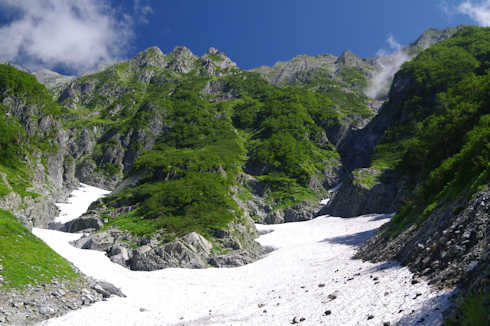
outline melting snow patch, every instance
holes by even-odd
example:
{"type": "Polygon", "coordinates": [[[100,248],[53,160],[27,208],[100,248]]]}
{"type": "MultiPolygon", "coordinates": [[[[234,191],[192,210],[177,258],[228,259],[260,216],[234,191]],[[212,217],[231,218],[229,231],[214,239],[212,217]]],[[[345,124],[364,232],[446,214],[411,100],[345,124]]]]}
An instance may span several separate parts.
{"type": "Polygon", "coordinates": [[[272,247],[277,249],[255,263],[236,268],[211,268],[198,270],[173,268],[150,272],[131,271],[111,262],[102,252],[74,248],[68,243],[81,235],[50,230],[34,229],[34,233],[60,254],[72,262],[84,273],[97,279],[106,280],[121,288],[128,298],[114,298],[42,323],[47,326],[68,325],[286,325],[293,323],[304,325],[381,325],[385,323],[404,325],[440,325],[442,318],[441,313],[447,305],[451,292],[432,290],[424,280],[411,285],[412,275],[408,270],[394,262],[375,264],[352,259],[356,247],[378,228],[389,220],[388,216],[368,215],[355,218],[320,217],[310,221],[275,225],[256,225],[259,231],[271,230],[257,239],[263,246],[272,247]]]}
{"type": "Polygon", "coordinates": [[[81,187],[73,191],[70,195],[66,203],[56,203],[56,206],[60,209],[60,213],[58,217],[56,217],[54,222],[61,223],[65,223],[70,221],[79,217],[86,212],[91,203],[101,197],[106,195],[111,192],[103,189],[91,186],[81,183],[81,187]]]}
{"type": "Polygon", "coordinates": [[[326,198],[320,201],[321,206],[322,205],[324,205],[328,204],[329,200],[330,202],[330,198],[326,198]]]}

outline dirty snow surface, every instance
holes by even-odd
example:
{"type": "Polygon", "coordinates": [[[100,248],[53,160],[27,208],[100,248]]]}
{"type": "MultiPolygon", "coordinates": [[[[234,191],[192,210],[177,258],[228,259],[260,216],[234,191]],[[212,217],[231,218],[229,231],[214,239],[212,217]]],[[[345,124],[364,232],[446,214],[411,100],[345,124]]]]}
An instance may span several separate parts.
{"type": "MultiPolygon", "coordinates": [[[[97,279],[108,281],[121,288],[128,297],[122,298],[117,297],[42,323],[42,325],[207,325],[286,325],[298,323],[302,325],[381,325],[388,322],[392,325],[439,325],[442,318],[441,313],[445,308],[452,293],[433,291],[424,281],[411,285],[412,276],[409,271],[393,262],[374,264],[352,259],[356,246],[373,234],[377,228],[389,220],[389,216],[377,215],[369,215],[348,219],[324,216],[310,221],[277,225],[256,225],[263,235],[257,240],[262,244],[276,249],[257,262],[237,268],[211,268],[199,270],[173,268],[150,272],[131,271],[111,262],[102,252],[74,248],[69,242],[78,238],[80,234],[71,234],[50,230],[34,229],[34,233],[60,254],[77,266],[82,272],[97,279]]],[[[80,206],[94,200],[96,190],[79,193],[73,205],[80,206]]],[[[61,210],[70,211],[70,205],[62,205],[61,210]]]]}

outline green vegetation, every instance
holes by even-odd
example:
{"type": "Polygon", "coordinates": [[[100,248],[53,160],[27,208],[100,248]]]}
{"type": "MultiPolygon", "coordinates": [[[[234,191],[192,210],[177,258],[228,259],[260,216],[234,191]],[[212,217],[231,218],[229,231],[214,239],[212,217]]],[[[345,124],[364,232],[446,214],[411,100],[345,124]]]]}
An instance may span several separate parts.
{"type": "Polygon", "coordinates": [[[252,200],[253,200],[253,196],[249,190],[246,188],[244,187],[240,189],[237,195],[237,198],[242,201],[245,202],[252,200]]]}
{"type": "Polygon", "coordinates": [[[21,288],[29,284],[35,285],[50,282],[53,278],[73,279],[79,277],[70,264],[46,245],[46,244],[36,237],[27,229],[19,223],[15,217],[7,211],[0,209],[0,263],[4,269],[0,273],[3,277],[4,281],[0,286],[6,288],[21,288]]]}
{"type": "Polygon", "coordinates": [[[361,91],[367,86],[367,79],[362,72],[353,68],[344,68],[339,70],[338,74],[334,80],[331,72],[327,69],[319,69],[318,71],[301,73],[298,77],[298,80],[295,85],[315,92],[324,94],[330,99],[337,114],[338,124],[342,121],[353,121],[356,125],[360,120],[371,117],[375,114],[368,106],[369,100],[361,91]]]}
{"type": "MultiPolygon", "coordinates": [[[[57,151],[57,145],[55,140],[56,128],[52,125],[34,130],[33,126],[37,125],[39,120],[56,119],[61,113],[48,90],[42,85],[38,83],[34,76],[7,65],[0,65],[0,102],[6,101],[17,101],[26,103],[25,111],[29,110],[29,117],[21,122],[19,117],[9,112],[6,106],[0,104],[0,173],[6,176],[7,185],[2,178],[0,182],[0,198],[13,191],[23,196],[35,197],[39,195],[26,190],[31,186],[31,173],[28,160],[33,159],[36,153],[41,154],[41,160],[45,160],[47,155],[57,151]]],[[[24,111],[16,114],[24,115],[24,111]]]]}
{"type": "Polygon", "coordinates": [[[53,101],[52,96],[45,86],[39,83],[35,77],[29,73],[23,72],[10,65],[0,64],[0,92],[2,99],[10,96],[14,96],[27,102],[27,103],[37,105],[43,113],[54,115],[59,115],[59,109],[55,102],[53,101]]]}
{"type": "Polygon", "coordinates": [[[266,185],[267,198],[278,208],[283,208],[305,200],[315,200],[319,196],[307,187],[312,176],[321,176],[321,169],[332,160],[338,159],[338,154],[326,138],[324,128],[337,123],[338,115],[334,109],[332,101],[325,95],[309,91],[303,88],[295,87],[278,88],[268,84],[255,74],[242,74],[228,77],[227,81],[230,87],[238,92],[242,100],[234,106],[232,119],[235,126],[247,132],[250,136],[247,146],[249,158],[246,165],[246,169],[249,173],[257,175],[266,185]]]}
{"type": "Polygon", "coordinates": [[[208,56],[211,60],[216,62],[220,62],[224,61],[224,57],[223,59],[220,55],[214,54],[208,54],[208,56]]]}
{"type": "Polygon", "coordinates": [[[485,303],[485,299],[486,299],[484,294],[472,294],[470,293],[464,297],[464,302],[457,308],[463,319],[456,321],[447,321],[444,326],[484,326],[488,325],[489,311],[488,302],[485,303]]]}
{"type": "MultiPolygon", "coordinates": [[[[113,162],[105,161],[104,154],[109,149],[118,148],[123,135],[137,132],[141,135],[153,133],[146,128],[150,122],[161,119],[165,122],[165,132],[155,139],[156,145],[150,150],[145,152],[140,143],[130,143],[131,150],[137,153],[131,174],[139,177],[138,183],[133,187],[105,199],[107,205],[111,207],[127,206],[136,207],[131,213],[110,220],[107,225],[114,225],[140,235],[158,232],[166,234],[171,238],[195,231],[209,237],[218,229],[224,227],[242,215],[233,198],[233,189],[238,186],[237,176],[242,170],[255,175],[264,183],[264,195],[274,208],[280,209],[308,200],[317,200],[321,195],[309,189],[310,178],[317,177],[321,179],[325,165],[338,161],[339,155],[325,137],[325,128],[338,123],[339,116],[332,101],[326,95],[298,87],[278,88],[268,83],[254,73],[237,72],[221,78],[225,91],[236,94],[232,99],[215,103],[208,102],[214,95],[206,96],[199,94],[211,77],[190,73],[184,78],[169,80],[165,83],[152,83],[140,89],[140,95],[129,99],[123,96],[109,100],[110,105],[82,107],[86,120],[74,122],[79,126],[95,121],[108,119],[108,124],[100,124],[106,129],[105,136],[101,137],[92,156],[98,167],[96,171],[108,176],[120,172],[113,162]],[[265,167],[259,172],[255,167],[265,167]]],[[[106,79],[94,83],[94,98],[98,98],[97,92],[104,92],[106,79]]],[[[168,73],[158,72],[154,78],[158,79],[164,73],[168,78],[168,73]]],[[[247,194],[248,190],[242,190],[242,195],[247,194]]],[[[131,73],[123,78],[131,79],[131,73]]],[[[101,72],[103,77],[109,72],[101,72]]]]}
{"type": "Polygon", "coordinates": [[[337,77],[342,81],[350,86],[350,88],[356,90],[360,92],[368,86],[368,82],[366,76],[361,70],[353,68],[344,67],[337,72],[337,77]]]}
{"type": "Polygon", "coordinates": [[[383,169],[393,169],[399,173],[408,176],[411,183],[417,186],[414,196],[400,211],[392,221],[393,235],[397,234],[410,224],[420,225],[433,209],[464,193],[469,198],[478,188],[490,182],[490,61],[490,28],[469,27],[462,30],[449,40],[436,44],[402,67],[399,76],[411,80],[403,98],[392,100],[388,105],[388,110],[392,110],[396,124],[392,125],[387,131],[381,144],[377,146],[371,166],[383,169]]]}
{"type": "Polygon", "coordinates": [[[357,169],[352,172],[354,178],[353,183],[359,185],[369,188],[373,188],[372,187],[379,183],[379,178],[382,174],[380,170],[379,170],[375,168],[373,169],[357,169]]]}
{"type": "Polygon", "coordinates": [[[108,225],[116,225],[137,234],[148,234],[162,230],[171,235],[179,236],[195,231],[210,237],[215,229],[226,227],[239,213],[237,205],[232,198],[231,185],[235,183],[236,176],[245,160],[245,150],[241,139],[232,126],[230,117],[223,119],[219,114],[222,108],[218,105],[212,105],[206,100],[198,96],[198,92],[187,90],[188,84],[168,97],[147,97],[156,111],[164,109],[168,120],[172,122],[172,128],[158,139],[158,144],[152,150],[144,152],[136,161],[132,173],[144,175],[136,187],[128,189],[120,194],[106,198],[107,202],[116,205],[122,201],[130,205],[138,205],[137,210],[110,221],[108,225]]]}

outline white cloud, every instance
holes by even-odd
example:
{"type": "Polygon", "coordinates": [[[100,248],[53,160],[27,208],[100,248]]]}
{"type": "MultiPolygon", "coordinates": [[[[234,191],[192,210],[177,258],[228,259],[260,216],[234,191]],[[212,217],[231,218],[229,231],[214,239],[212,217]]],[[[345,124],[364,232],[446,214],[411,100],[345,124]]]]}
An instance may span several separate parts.
{"type": "Polygon", "coordinates": [[[135,14],[137,21],[141,23],[145,24],[149,23],[148,15],[149,17],[152,13],[153,15],[153,10],[151,6],[143,4],[147,0],[134,0],[133,6],[133,10],[135,14]]]}
{"type": "Polygon", "coordinates": [[[472,19],[482,26],[490,26],[490,0],[477,1],[473,1],[467,0],[462,3],[458,6],[457,11],[462,14],[468,15],[472,19]]]}
{"type": "Polygon", "coordinates": [[[398,71],[403,63],[411,59],[412,58],[403,51],[403,46],[394,39],[393,35],[390,35],[386,41],[390,47],[391,51],[383,49],[378,50],[377,55],[377,62],[380,67],[380,71],[371,78],[368,88],[364,91],[367,96],[374,98],[381,96],[390,86],[394,76],[398,71]]]}
{"type": "Polygon", "coordinates": [[[390,35],[387,40],[387,42],[390,46],[392,50],[396,51],[400,51],[402,48],[401,44],[398,43],[395,39],[393,35],[390,35]]]}
{"type": "Polygon", "coordinates": [[[115,61],[125,55],[133,35],[132,29],[135,19],[145,18],[151,11],[150,7],[141,5],[139,0],[134,1],[135,18],[111,8],[107,0],[0,0],[0,9],[5,14],[11,13],[14,20],[0,28],[0,61],[7,61],[19,64],[31,70],[42,68],[62,67],[73,72],[78,73],[88,70],[101,63],[115,61]]]}
{"type": "Polygon", "coordinates": [[[441,0],[439,3],[439,8],[445,15],[449,17],[453,15],[453,6],[451,6],[447,0],[441,0]]]}

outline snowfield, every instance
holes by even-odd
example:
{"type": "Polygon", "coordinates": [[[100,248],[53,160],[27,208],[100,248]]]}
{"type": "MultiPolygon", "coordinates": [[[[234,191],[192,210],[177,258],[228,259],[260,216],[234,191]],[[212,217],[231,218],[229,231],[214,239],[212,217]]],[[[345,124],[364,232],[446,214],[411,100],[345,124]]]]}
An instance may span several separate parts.
{"type": "Polygon", "coordinates": [[[56,203],[56,206],[60,209],[60,213],[58,217],[53,221],[60,223],[65,223],[72,220],[77,218],[87,211],[91,203],[101,197],[110,193],[111,192],[105,190],[81,183],[81,187],[71,192],[69,197],[66,203],[56,203]]]}
{"type": "MultiPolygon", "coordinates": [[[[34,233],[61,255],[70,261],[84,273],[97,279],[108,281],[121,288],[128,298],[115,297],[55,319],[45,321],[40,325],[105,325],[288,325],[294,323],[301,325],[381,325],[388,322],[392,325],[439,325],[442,320],[442,311],[447,307],[452,291],[434,291],[424,281],[411,285],[412,274],[394,262],[375,264],[352,259],[356,247],[374,233],[376,229],[389,220],[388,215],[368,215],[347,219],[325,216],[310,221],[277,225],[257,225],[257,229],[264,234],[257,240],[263,245],[277,249],[257,262],[237,268],[211,268],[198,270],[174,268],[150,272],[131,271],[111,262],[102,252],[78,249],[68,244],[82,235],[34,228],[34,233]]],[[[104,192],[90,190],[78,193],[72,199],[72,206],[85,207],[104,192]]],[[[68,203],[60,206],[62,213],[74,212],[68,203]]]]}

